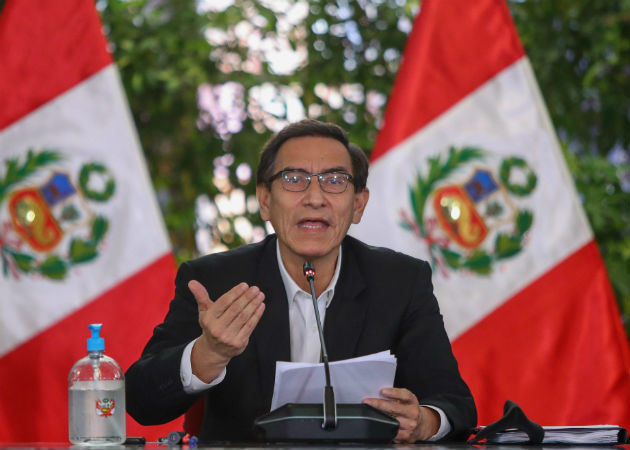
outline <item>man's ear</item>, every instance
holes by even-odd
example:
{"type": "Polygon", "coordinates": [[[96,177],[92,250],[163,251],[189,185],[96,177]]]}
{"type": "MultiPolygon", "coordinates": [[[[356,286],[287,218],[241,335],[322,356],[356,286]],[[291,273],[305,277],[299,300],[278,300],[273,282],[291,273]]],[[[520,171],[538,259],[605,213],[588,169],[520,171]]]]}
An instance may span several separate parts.
{"type": "Polygon", "coordinates": [[[270,215],[269,211],[270,205],[269,206],[270,200],[270,194],[271,194],[269,190],[265,184],[259,184],[256,188],[256,196],[258,200],[260,209],[260,215],[263,220],[266,221],[270,220],[270,215]]]}
{"type": "Polygon", "coordinates": [[[359,223],[362,217],[365,208],[369,199],[369,190],[366,186],[361,192],[355,193],[354,201],[353,218],[352,223],[357,224],[359,223]]]}

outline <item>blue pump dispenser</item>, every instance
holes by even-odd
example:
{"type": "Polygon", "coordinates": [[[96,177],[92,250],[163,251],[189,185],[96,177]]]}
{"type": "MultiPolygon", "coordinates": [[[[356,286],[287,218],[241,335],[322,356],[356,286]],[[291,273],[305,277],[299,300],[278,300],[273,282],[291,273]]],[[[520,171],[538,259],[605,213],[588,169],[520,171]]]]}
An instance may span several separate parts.
{"type": "Polygon", "coordinates": [[[91,337],[87,339],[87,348],[88,352],[95,351],[104,351],[105,347],[105,343],[104,339],[100,335],[100,331],[102,327],[102,324],[89,324],[88,327],[91,332],[91,337]]]}

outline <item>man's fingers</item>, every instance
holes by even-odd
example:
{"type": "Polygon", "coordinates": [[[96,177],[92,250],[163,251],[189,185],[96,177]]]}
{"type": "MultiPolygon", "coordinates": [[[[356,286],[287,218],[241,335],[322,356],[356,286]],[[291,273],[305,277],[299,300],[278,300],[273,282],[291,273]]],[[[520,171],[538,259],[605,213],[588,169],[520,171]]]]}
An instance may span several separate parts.
{"type": "MultiPolygon", "coordinates": [[[[262,303],[264,299],[264,294],[257,290],[248,291],[227,310],[218,321],[222,330],[222,338],[227,342],[231,342],[237,347],[245,346],[253,328],[243,331],[244,328],[255,314],[262,303]],[[254,293],[253,297],[249,296],[254,293]]],[[[257,322],[260,317],[255,320],[257,322]]]]}
{"type": "MultiPolygon", "coordinates": [[[[215,303],[213,307],[213,316],[218,318],[222,316],[232,305],[235,302],[246,292],[250,289],[247,283],[242,282],[235,286],[227,292],[220,297],[215,303]]],[[[231,317],[229,321],[231,322],[231,317]]]]}
{"type": "Polygon", "coordinates": [[[191,280],[188,284],[190,290],[198,304],[199,311],[204,311],[210,308],[212,304],[212,302],[205,287],[202,284],[195,280],[191,280]]]}
{"type": "Polygon", "coordinates": [[[398,432],[394,440],[395,443],[413,443],[410,441],[411,433],[410,431],[401,427],[398,432]]]}
{"type": "Polygon", "coordinates": [[[229,307],[225,309],[221,315],[217,316],[219,320],[225,327],[229,327],[234,321],[236,327],[239,328],[245,323],[255,308],[262,300],[264,296],[258,287],[254,286],[247,288],[241,295],[231,301],[229,307]],[[247,309],[251,303],[255,303],[255,307],[247,309]],[[258,297],[262,295],[262,298],[258,297]]]}
{"type": "Polygon", "coordinates": [[[367,398],[362,401],[368,404],[373,407],[389,414],[395,417],[403,415],[404,410],[405,406],[400,403],[389,400],[386,400],[374,398],[367,398]]]}
{"type": "MultiPolygon", "coordinates": [[[[232,307],[236,313],[232,319],[228,326],[235,330],[239,330],[246,324],[257,309],[263,302],[265,297],[263,293],[259,291],[253,291],[251,294],[249,291],[244,295],[245,299],[240,299],[234,303],[232,307]],[[235,311],[242,305],[243,305],[239,312],[235,311]],[[248,296],[253,295],[253,297],[248,296]]],[[[226,319],[231,315],[232,311],[225,313],[226,319]]]]}
{"type": "Polygon", "coordinates": [[[415,442],[411,439],[411,432],[407,430],[399,429],[398,433],[394,439],[394,443],[411,443],[415,442]]]}
{"type": "MultiPolygon", "coordinates": [[[[408,402],[398,400],[367,398],[364,402],[376,408],[393,416],[399,421],[400,425],[398,433],[394,439],[394,442],[401,443],[411,443],[415,441],[414,433],[415,433],[419,424],[419,418],[418,407],[408,402]]],[[[404,394],[400,395],[404,400],[408,397],[404,394]]]]}
{"type": "Polygon", "coordinates": [[[245,324],[242,326],[237,335],[237,339],[249,339],[249,337],[258,323],[265,309],[265,303],[260,303],[253,312],[245,324]]]}
{"type": "Polygon", "coordinates": [[[366,398],[364,402],[397,418],[401,424],[401,428],[412,429],[416,427],[419,417],[419,412],[418,407],[411,404],[393,400],[384,399],[366,398]]]}
{"type": "Polygon", "coordinates": [[[400,429],[403,430],[408,430],[413,431],[417,425],[417,421],[416,420],[412,420],[403,416],[400,416],[396,417],[400,424],[400,429]]]}
{"type": "Polygon", "coordinates": [[[200,317],[200,323],[209,344],[217,353],[231,357],[241,353],[247,344],[250,335],[260,318],[264,309],[263,301],[265,296],[257,286],[250,287],[245,283],[241,283],[223,295],[211,305],[208,312],[204,317],[200,317]]]}
{"type": "Polygon", "coordinates": [[[380,393],[387,399],[366,398],[364,402],[395,417],[399,421],[400,425],[399,432],[393,441],[398,442],[406,442],[411,443],[420,439],[425,440],[436,434],[440,426],[440,421],[439,414],[433,410],[419,405],[417,398],[411,391],[403,388],[384,388],[380,393]]]}
{"type": "Polygon", "coordinates": [[[385,398],[398,401],[404,403],[417,403],[417,399],[413,393],[407,389],[403,388],[384,388],[380,392],[385,398]]]}

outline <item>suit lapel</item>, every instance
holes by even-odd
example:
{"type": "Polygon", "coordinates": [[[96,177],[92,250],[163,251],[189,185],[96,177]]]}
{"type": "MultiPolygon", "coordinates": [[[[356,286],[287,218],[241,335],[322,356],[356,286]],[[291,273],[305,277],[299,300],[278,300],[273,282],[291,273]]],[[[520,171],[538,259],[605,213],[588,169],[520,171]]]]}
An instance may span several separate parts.
{"type": "Polygon", "coordinates": [[[366,285],[358,268],[358,262],[351,246],[346,244],[347,238],[343,244],[341,272],[335,289],[335,293],[332,302],[326,312],[324,324],[324,336],[330,361],[350,358],[356,356],[357,344],[363,328],[367,305],[359,294],[364,290],[366,285]]]}
{"type": "Polygon", "coordinates": [[[259,266],[257,278],[258,286],[265,295],[265,310],[251,337],[256,349],[260,366],[260,378],[265,408],[269,409],[273,392],[275,373],[275,361],[291,361],[288,306],[285,289],[279,271],[276,254],[276,239],[270,239],[264,250],[264,254],[259,266]]]}

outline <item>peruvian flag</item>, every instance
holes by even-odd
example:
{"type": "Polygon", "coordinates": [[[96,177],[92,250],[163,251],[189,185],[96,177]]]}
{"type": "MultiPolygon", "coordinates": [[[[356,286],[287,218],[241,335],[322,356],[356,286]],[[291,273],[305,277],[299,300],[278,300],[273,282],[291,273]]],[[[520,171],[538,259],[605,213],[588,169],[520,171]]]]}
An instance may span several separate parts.
{"type": "MultiPolygon", "coordinates": [[[[102,335],[106,343],[105,352],[125,369],[139,356],[154,324],[162,320],[172,291],[175,263],[119,77],[101,30],[101,24],[92,0],[57,0],[51,1],[7,0],[0,14],[0,385],[0,442],[68,441],[68,403],[67,378],[73,363],[87,354],[88,323],[103,323],[102,335]]],[[[155,438],[181,426],[181,422],[147,429],[128,419],[127,435],[155,438]]]]}
{"type": "Polygon", "coordinates": [[[386,246],[428,260],[433,265],[435,290],[463,377],[471,388],[477,404],[480,424],[486,425],[500,418],[505,400],[516,401],[531,419],[543,425],[617,424],[630,428],[630,351],[606,271],[568,171],[533,74],[504,0],[424,0],[406,48],[403,60],[372,155],[369,181],[370,199],[362,222],[350,232],[372,245],[386,246]]]}

